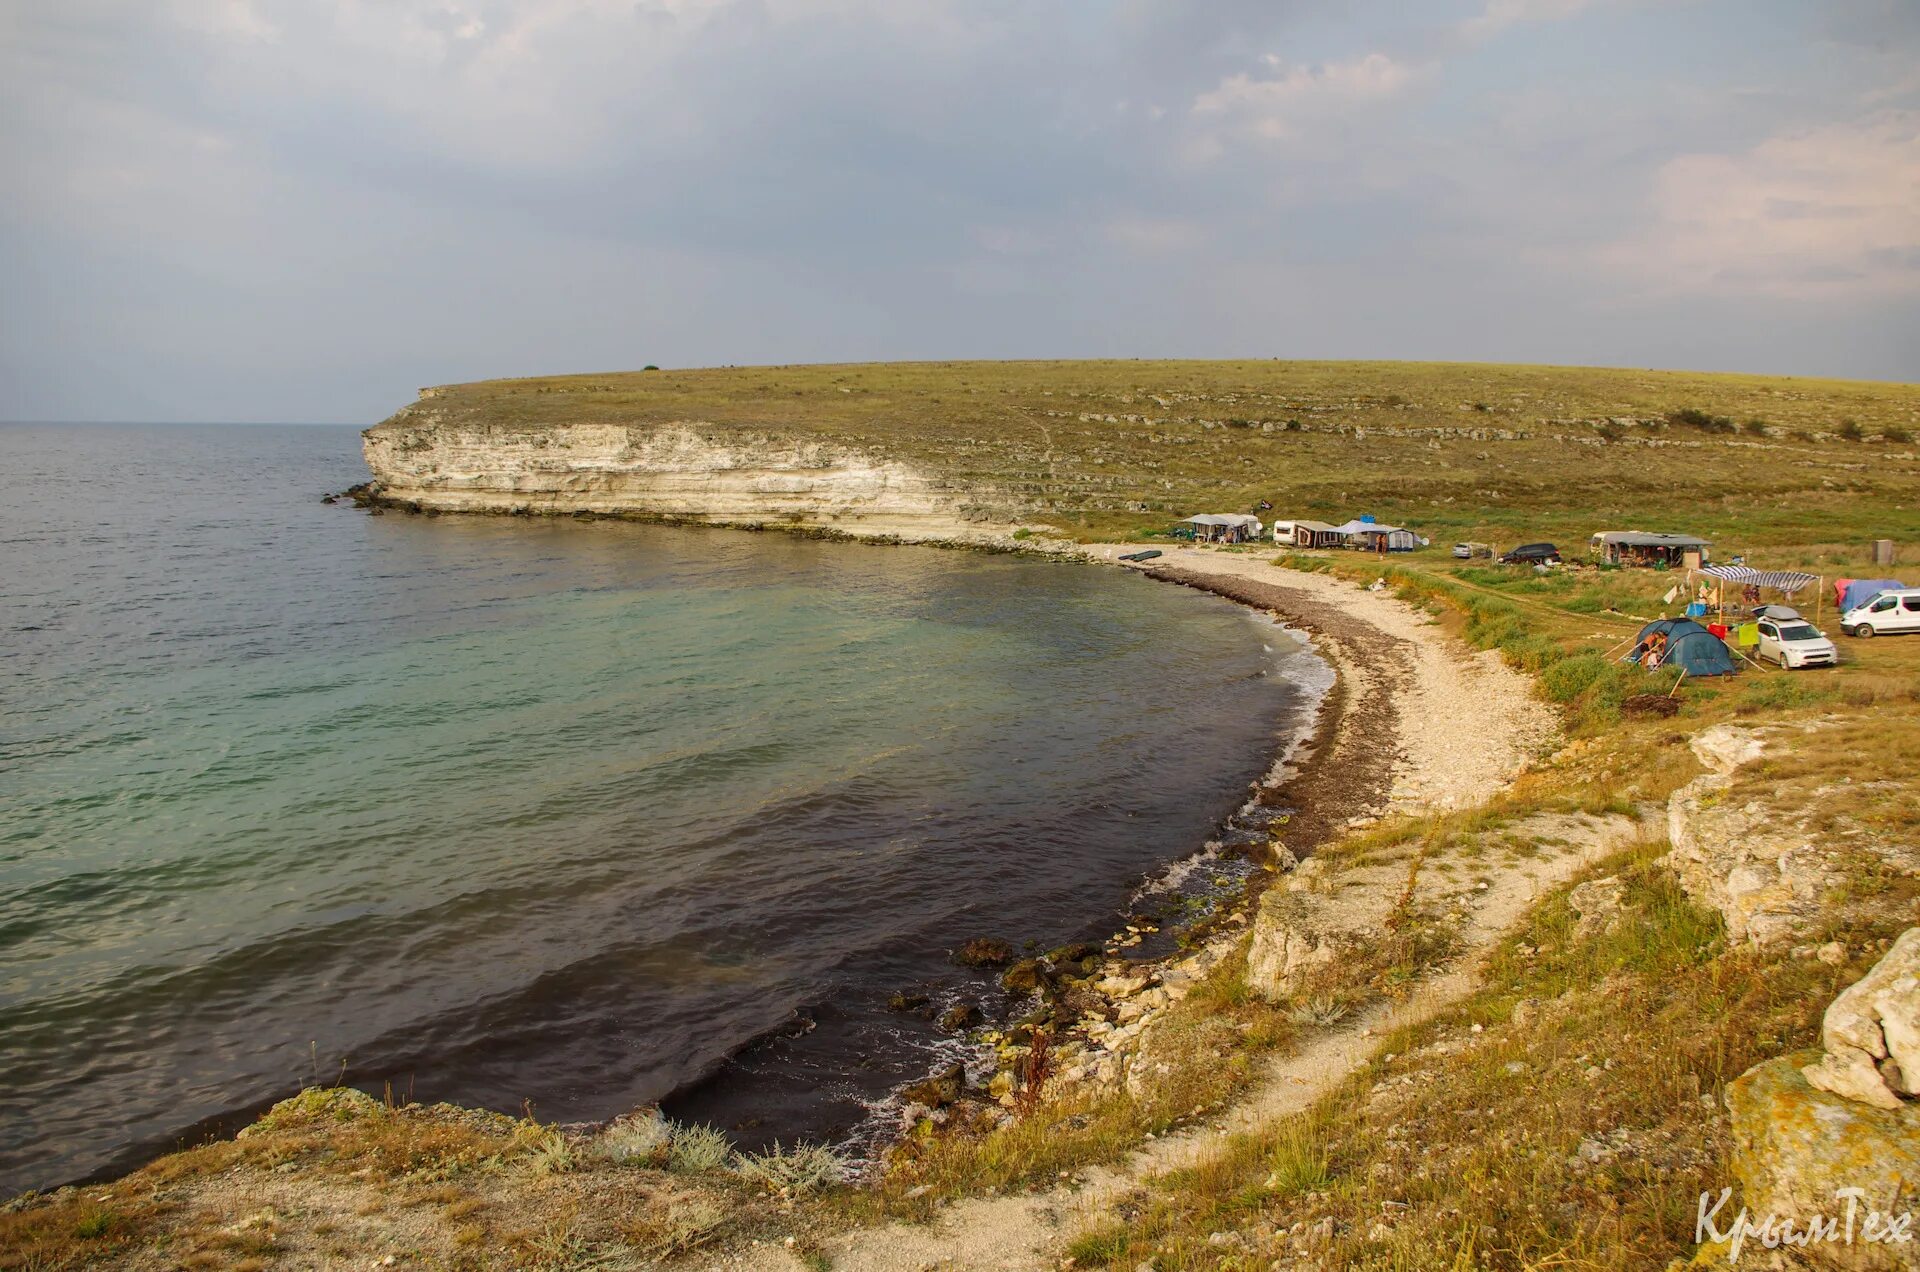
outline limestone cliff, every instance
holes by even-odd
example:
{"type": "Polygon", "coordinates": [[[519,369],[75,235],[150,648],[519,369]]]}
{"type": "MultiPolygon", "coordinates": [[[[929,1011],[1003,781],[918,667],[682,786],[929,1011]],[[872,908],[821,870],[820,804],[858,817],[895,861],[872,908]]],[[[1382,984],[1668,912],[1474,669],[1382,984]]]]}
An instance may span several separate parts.
{"type": "Polygon", "coordinates": [[[502,422],[440,407],[437,390],[426,389],[419,401],[363,434],[363,450],[382,500],[444,512],[565,514],[587,512],[719,525],[829,531],[858,538],[1010,544],[1022,510],[990,491],[956,489],[913,466],[841,443],[768,429],[717,426],[692,419],[655,422],[502,422]]]}

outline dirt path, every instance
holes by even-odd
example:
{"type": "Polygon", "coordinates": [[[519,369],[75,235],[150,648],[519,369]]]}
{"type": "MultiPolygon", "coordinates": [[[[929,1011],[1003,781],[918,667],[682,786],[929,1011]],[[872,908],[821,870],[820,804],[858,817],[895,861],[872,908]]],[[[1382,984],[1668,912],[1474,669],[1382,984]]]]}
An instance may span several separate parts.
{"type": "MultiPolygon", "coordinates": [[[[1234,1137],[1255,1133],[1310,1107],[1366,1064],[1385,1037],[1399,1028],[1420,1024],[1468,996],[1478,985],[1481,958],[1500,936],[1519,922],[1538,895],[1570,879],[1591,864],[1662,828],[1622,817],[1542,815],[1506,828],[1505,835],[1545,846],[1538,855],[1499,869],[1493,879],[1462,878],[1459,871],[1435,870],[1434,888],[1443,898],[1465,900],[1470,909],[1459,930],[1463,951],[1450,965],[1419,982],[1403,1000],[1379,1003],[1342,1026],[1318,1032],[1301,1050],[1277,1058],[1265,1078],[1218,1120],[1148,1143],[1117,1168],[1085,1171],[1082,1182],[1037,1195],[970,1199],[952,1205],[931,1225],[896,1224],[844,1235],[827,1246],[835,1272],[917,1272],[934,1269],[1004,1269],[1010,1272],[1041,1272],[1058,1267],[1066,1245],[1076,1233],[1096,1225],[1120,1204],[1152,1190],[1158,1177],[1193,1167],[1228,1148],[1234,1137]]],[[[1394,899],[1391,890],[1375,887],[1382,919],[1394,899]]],[[[1381,881],[1347,877],[1348,885],[1381,881]]]]}
{"type": "MultiPolygon", "coordinates": [[[[1475,654],[1440,634],[1428,616],[1384,593],[1372,593],[1330,578],[1281,570],[1258,558],[1176,548],[1148,567],[1151,576],[1214,592],[1271,612],[1311,635],[1340,671],[1339,728],[1322,732],[1322,748],[1287,790],[1297,832],[1319,842],[1347,823],[1388,812],[1473,806],[1489,798],[1555,736],[1551,713],[1531,696],[1531,683],[1489,654],[1475,654]]],[[[1251,1133],[1311,1106],[1365,1063],[1384,1032],[1429,1018],[1473,990],[1482,953],[1525,912],[1533,898],[1640,833],[1628,819],[1551,817],[1509,828],[1508,834],[1550,845],[1535,855],[1498,868],[1436,862],[1425,885],[1458,911],[1461,955],[1397,1002],[1379,1004],[1357,1018],[1312,1036],[1301,1049],[1276,1060],[1270,1072],[1234,1107],[1210,1124],[1152,1141],[1115,1168],[1085,1172],[1081,1181],[1039,1194],[966,1199],[949,1207],[930,1225],[895,1224],[844,1234],[826,1245],[834,1268],[843,1272],[896,1272],[903,1269],[1053,1269],[1074,1234],[1169,1171],[1187,1168],[1224,1149],[1234,1136],[1251,1133]]],[[[1405,877],[1404,866],[1348,869],[1338,879],[1362,910],[1375,905],[1383,920],[1405,877]]],[[[1100,544],[1089,552],[1108,561],[1127,548],[1100,544]]]]}

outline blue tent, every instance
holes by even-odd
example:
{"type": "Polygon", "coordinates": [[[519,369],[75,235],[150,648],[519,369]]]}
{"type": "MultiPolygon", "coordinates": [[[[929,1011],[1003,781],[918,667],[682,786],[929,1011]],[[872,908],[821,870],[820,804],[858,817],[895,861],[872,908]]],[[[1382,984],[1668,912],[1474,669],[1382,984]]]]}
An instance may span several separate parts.
{"type": "Polygon", "coordinates": [[[1848,580],[1838,607],[1842,615],[1864,604],[1879,592],[1903,588],[1905,584],[1897,580],[1889,579],[1877,579],[1873,580],[1848,580]]]}
{"type": "Polygon", "coordinates": [[[1652,645],[1660,644],[1658,661],[1647,669],[1681,667],[1692,677],[1734,674],[1738,669],[1733,657],[1719,638],[1698,623],[1686,618],[1664,618],[1647,624],[1641,631],[1628,660],[1646,664],[1652,645]],[[1655,637],[1664,637],[1664,643],[1656,641],[1655,637]]]}

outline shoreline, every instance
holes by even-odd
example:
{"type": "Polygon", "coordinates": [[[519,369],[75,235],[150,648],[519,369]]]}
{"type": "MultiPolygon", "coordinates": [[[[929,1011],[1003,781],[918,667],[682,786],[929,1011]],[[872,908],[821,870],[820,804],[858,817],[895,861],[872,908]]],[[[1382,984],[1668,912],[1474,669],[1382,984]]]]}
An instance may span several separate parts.
{"type": "MultiPolygon", "coordinates": [[[[1395,637],[1337,602],[1365,594],[1354,585],[1271,567],[1264,553],[1237,555],[1177,548],[1151,565],[1132,567],[1156,580],[1220,595],[1308,637],[1312,651],[1332,668],[1332,680],[1314,707],[1311,726],[1280,741],[1263,777],[1254,781],[1244,808],[1257,804],[1285,806],[1288,816],[1272,824],[1272,840],[1295,862],[1353,826],[1365,824],[1411,801],[1404,788],[1409,758],[1399,739],[1403,702],[1414,682],[1401,642],[1419,637],[1395,637]]],[[[1147,959],[1127,958],[1126,927],[1104,946],[1104,966],[1090,979],[1146,979],[1155,990],[1170,970],[1174,980],[1198,978],[1231,945],[1244,937],[1252,902],[1280,873],[1258,865],[1244,877],[1215,890],[1211,912],[1179,929],[1190,937],[1190,949],[1147,959]]],[[[1115,566],[1114,557],[1139,545],[1076,544],[1064,552],[1035,552],[1056,560],[1115,566]]],[[[28,1192],[13,1200],[51,1197],[68,1188],[101,1185],[107,1177],[97,1173],[74,1183],[28,1192]]],[[[172,1155],[163,1152],[118,1174],[123,1180],[172,1155]]],[[[877,1160],[894,1139],[883,1135],[865,1147],[877,1160]]],[[[1151,1006],[1131,1015],[1134,1033],[1152,1018],[1151,1006]]],[[[976,1054],[991,1051],[999,1031],[990,1028],[976,1054]]],[[[1169,867],[1210,851],[1212,837],[1169,867]]],[[[940,545],[990,551],[1009,550],[975,543],[940,545]]],[[[1243,846],[1235,850],[1260,862],[1259,848],[1243,846]]],[[[909,1132],[918,1118],[904,1116],[899,1133],[909,1132]]],[[[1381,603],[1415,614],[1398,600],[1382,598],[1381,603]]],[[[1510,672],[1525,693],[1526,677],[1510,672]]],[[[975,1048],[974,1040],[963,1035],[955,1040],[975,1048]]],[[[1420,633],[1433,645],[1438,633],[1420,633]]]]}
{"type": "MultiPolygon", "coordinates": [[[[1188,948],[1155,958],[1130,959],[1110,941],[1098,966],[1056,966],[1043,959],[1034,1000],[1044,1011],[1056,998],[1087,1009],[1070,1021],[1043,1018],[1056,1071],[1045,1085],[1129,1086],[1152,1023],[1244,940],[1260,895],[1341,834],[1395,814],[1414,814],[1482,804],[1549,747],[1558,730],[1552,710],[1532,696],[1532,679],[1503,665],[1496,652],[1472,653],[1410,604],[1339,580],[1274,567],[1263,553],[1229,554],[1178,548],[1150,564],[1117,561],[1131,544],[1089,544],[1081,549],[1090,564],[1127,565],[1157,581],[1208,591],[1309,635],[1312,648],[1335,671],[1309,734],[1282,752],[1254,799],[1291,810],[1272,824],[1266,859],[1235,886],[1223,889],[1212,912],[1183,929],[1188,948]]],[[[1025,1066],[1031,1033],[989,1030],[984,1036],[999,1052],[989,1093],[1005,1109],[1017,1107],[1018,1072],[1025,1066]]],[[[941,1109],[906,1104],[900,1133],[918,1133],[921,1122],[945,1123],[941,1109]]]]}

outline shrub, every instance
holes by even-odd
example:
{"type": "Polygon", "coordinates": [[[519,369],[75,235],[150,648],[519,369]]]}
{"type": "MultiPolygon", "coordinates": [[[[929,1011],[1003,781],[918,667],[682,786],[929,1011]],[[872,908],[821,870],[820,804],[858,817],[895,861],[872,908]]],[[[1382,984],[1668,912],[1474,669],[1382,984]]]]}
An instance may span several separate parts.
{"type": "Polygon", "coordinates": [[[1575,654],[1560,660],[1545,669],[1541,677],[1542,690],[1551,701],[1564,704],[1574,700],[1609,672],[1611,665],[1603,655],[1590,651],[1575,654]]]}
{"type": "Polygon", "coordinates": [[[1850,441],[1861,441],[1864,436],[1863,430],[1857,421],[1852,419],[1843,420],[1839,427],[1839,434],[1841,438],[1850,441]]]}
{"type": "Polygon", "coordinates": [[[1734,421],[1727,417],[1714,415],[1696,408],[1682,408],[1666,413],[1666,421],[1670,426],[1687,427],[1710,433],[1731,433],[1735,431],[1734,421]]]}
{"type": "Polygon", "coordinates": [[[1756,436],[1766,436],[1768,432],[1768,424],[1763,418],[1755,417],[1748,420],[1743,426],[1743,431],[1749,435],[1756,436]]]}
{"type": "Polygon", "coordinates": [[[1913,439],[1912,434],[1909,430],[1899,427],[1889,427],[1882,430],[1882,441],[1900,444],[1910,444],[1913,439]]]}
{"type": "Polygon", "coordinates": [[[573,1170],[576,1164],[575,1156],[566,1138],[558,1130],[546,1129],[531,1144],[529,1154],[533,1170],[539,1174],[562,1174],[573,1170]]]}
{"type": "Polygon", "coordinates": [[[784,1151],[777,1140],[769,1152],[758,1154],[743,1154],[735,1158],[733,1170],[744,1179],[763,1184],[773,1191],[796,1194],[811,1192],[843,1182],[847,1175],[847,1163],[836,1151],[825,1145],[798,1145],[784,1151]]]}
{"type": "Polygon", "coordinates": [[[1276,1135],[1269,1156],[1270,1171],[1265,1184],[1270,1191],[1284,1196],[1325,1189],[1332,1181],[1326,1149],[1304,1117],[1294,1117],[1276,1135]]]}
{"type": "Polygon", "coordinates": [[[731,1144],[723,1132],[709,1125],[671,1126],[667,1168],[680,1173],[698,1173],[719,1168],[726,1163],[732,1151],[731,1144]]]}
{"type": "Polygon", "coordinates": [[[656,1111],[650,1109],[615,1120],[596,1137],[591,1146],[591,1152],[596,1156],[616,1164],[657,1165],[666,1157],[670,1148],[672,1133],[671,1127],[656,1111]]]}

